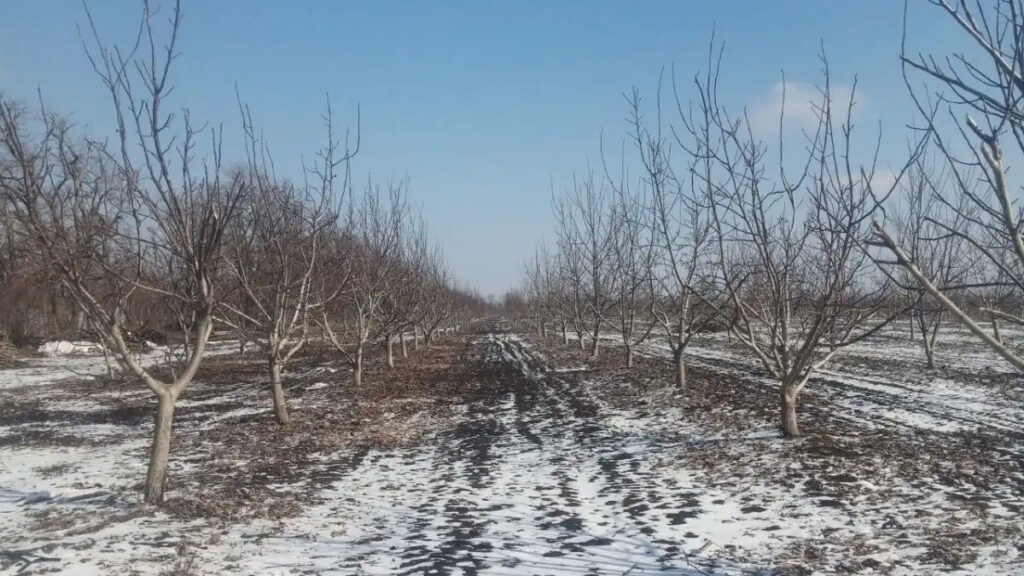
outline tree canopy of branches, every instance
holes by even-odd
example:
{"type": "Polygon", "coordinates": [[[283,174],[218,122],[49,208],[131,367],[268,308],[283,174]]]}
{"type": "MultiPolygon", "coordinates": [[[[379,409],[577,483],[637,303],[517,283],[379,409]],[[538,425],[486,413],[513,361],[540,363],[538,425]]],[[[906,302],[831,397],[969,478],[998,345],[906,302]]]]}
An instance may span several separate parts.
{"type": "Polygon", "coordinates": [[[681,88],[672,82],[677,123],[663,125],[660,81],[653,122],[645,119],[641,95],[635,90],[627,96],[629,129],[621,169],[614,176],[605,158],[605,173],[612,200],[589,178],[575,180],[571,192],[555,202],[558,243],[555,258],[539,257],[527,269],[528,291],[541,327],[545,315],[572,319],[581,341],[584,323],[595,348],[603,325],[619,328],[630,366],[633,348],[652,334],[666,341],[672,353],[677,387],[681,390],[686,380],[685,351],[697,333],[727,330],[780,385],[782,432],[797,437],[797,399],[814,375],[840,351],[885,327],[903,311],[887,275],[876,273],[864,244],[872,218],[900,182],[907,166],[920,155],[920,146],[910,150],[910,159],[887,190],[878,190],[878,151],[856,164],[853,120],[856,90],[842,103],[834,96],[827,58],[821,57],[823,78],[817,98],[808,103],[817,121],[796,150],[785,150],[786,105],[780,111],[778,140],[773,143],[757,132],[744,113],[732,113],[718,99],[721,52],[711,47],[706,72],[693,78],[693,100],[685,105],[681,88]],[[639,172],[639,178],[629,178],[630,167],[639,172]]]}
{"type": "Polygon", "coordinates": [[[214,270],[227,231],[248,189],[242,178],[221,178],[220,135],[214,131],[212,148],[201,168],[196,158],[199,134],[186,109],[179,124],[161,107],[168,92],[182,14],[180,3],[174,6],[168,25],[168,41],[161,45],[156,19],[146,4],[138,44],[126,51],[104,45],[92,26],[95,47],[87,51],[98,75],[110,95],[118,134],[112,143],[75,137],[68,120],[41,107],[33,127],[26,109],[11,101],[0,101],[0,141],[5,156],[0,185],[21,233],[34,249],[46,257],[54,274],[102,339],[159,400],[145,490],[146,502],[159,502],[163,496],[175,403],[197,372],[212,328],[217,296],[214,270]],[[163,378],[139,361],[130,344],[129,333],[133,326],[131,299],[144,292],[161,295],[191,313],[192,323],[184,329],[196,339],[180,369],[163,378]]]}
{"type": "MultiPolygon", "coordinates": [[[[989,4],[980,2],[929,0],[934,8],[945,13],[967,41],[972,52],[953,53],[943,58],[910,53],[907,48],[906,23],[901,58],[906,85],[924,121],[923,131],[945,161],[954,191],[934,190],[930,197],[950,217],[926,219],[935,232],[923,241],[946,242],[949,238],[970,248],[984,264],[983,271],[972,283],[972,288],[997,294],[1009,310],[988,307],[982,312],[1018,324],[1024,323],[1020,312],[1024,283],[1024,238],[1021,233],[1022,209],[1015,205],[1003,144],[1008,141],[1018,155],[1024,151],[1024,112],[1020,106],[1024,92],[1024,9],[1018,0],[998,0],[989,4]]],[[[996,323],[992,335],[968,315],[939,271],[933,270],[915,251],[915,240],[890,233],[885,222],[877,221],[874,226],[876,241],[892,258],[876,257],[882,267],[899,266],[916,281],[927,295],[1017,369],[1024,372],[1024,358],[1001,340],[996,323]]]]}

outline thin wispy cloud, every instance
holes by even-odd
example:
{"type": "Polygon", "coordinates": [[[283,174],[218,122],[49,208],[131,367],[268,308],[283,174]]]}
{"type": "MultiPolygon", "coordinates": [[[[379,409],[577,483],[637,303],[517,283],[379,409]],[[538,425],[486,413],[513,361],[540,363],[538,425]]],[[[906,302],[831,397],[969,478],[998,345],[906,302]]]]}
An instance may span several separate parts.
{"type": "MultiPolygon", "coordinates": [[[[778,134],[780,127],[780,114],[784,111],[781,121],[783,131],[798,130],[814,131],[818,123],[818,112],[823,102],[822,90],[813,84],[801,82],[780,81],[775,83],[767,93],[755,96],[747,109],[750,126],[756,136],[764,137],[778,134]]],[[[831,90],[832,107],[836,118],[845,117],[846,110],[854,93],[852,85],[840,84],[833,84],[831,90]]],[[[864,100],[863,94],[858,90],[854,104],[854,113],[861,107],[864,100]]]]}

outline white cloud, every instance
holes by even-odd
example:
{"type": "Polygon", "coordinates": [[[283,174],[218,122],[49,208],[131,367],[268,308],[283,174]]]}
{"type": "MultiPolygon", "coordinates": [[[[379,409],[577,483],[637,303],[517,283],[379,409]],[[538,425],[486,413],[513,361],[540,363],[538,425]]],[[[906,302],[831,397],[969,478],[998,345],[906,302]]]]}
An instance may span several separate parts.
{"type": "MultiPolygon", "coordinates": [[[[785,131],[794,130],[803,130],[812,131],[816,129],[818,122],[816,109],[821,107],[823,96],[820,89],[812,84],[800,82],[779,81],[773,86],[768,94],[755,96],[747,109],[750,126],[755,135],[763,137],[777,134],[780,126],[780,114],[785,106],[782,126],[785,131]]],[[[831,90],[832,106],[834,119],[844,118],[853,93],[852,85],[832,85],[831,90]]],[[[854,105],[855,112],[863,101],[863,96],[858,92],[854,105]]]]}
{"type": "Polygon", "coordinates": [[[876,170],[871,179],[871,186],[874,193],[880,197],[888,193],[896,183],[898,173],[891,169],[884,169],[880,168],[876,170]]]}

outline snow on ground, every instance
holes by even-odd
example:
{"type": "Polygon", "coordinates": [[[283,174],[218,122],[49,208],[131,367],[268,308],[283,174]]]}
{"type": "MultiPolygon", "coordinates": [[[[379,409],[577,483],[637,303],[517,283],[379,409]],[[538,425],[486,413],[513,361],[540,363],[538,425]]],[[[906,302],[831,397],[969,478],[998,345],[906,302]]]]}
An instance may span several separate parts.
{"type": "Polygon", "coordinates": [[[47,357],[72,356],[86,356],[99,355],[103,353],[102,347],[96,343],[85,341],[78,341],[74,342],[64,341],[47,342],[39,346],[37,352],[47,357]]]}
{"type": "MultiPolygon", "coordinates": [[[[891,332],[883,337],[866,340],[844,350],[812,379],[809,390],[826,390],[829,405],[835,406],[841,416],[869,426],[917,428],[948,432],[980,428],[1013,431],[1024,431],[1024,408],[1015,397],[1006,395],[1002,387],[994,384],[1009,381],[1010,385],[1017,386],[1012,366],[981,343],[968,339],[961,332],[941,331],[936,348],[940,370],[924,370],[924,353],[919,342],[891,332]]],[[[707,334],[698,338],[686,349],[688,363],[762,382],[773,388],[777,385],[771,378],[753,378],[750,374],[760,368],[755,358],[740,348],[738,343],[727,344],[725,334],[707,334]]],[[[670,354],[668,344],[662,339],[654,339],[642,347],[646,353],[667,358],[670,354]]]]}
{"type": "MultiPolygon", "coordinates": [[[[107,366],[98,344],[87,342],[70,343],[66,342],[51,342],[41,346],[40,352],[44,357],[21,361],[17,367],[0,369],[0,393],[8,388],[17,388],[34,384],[48,385],[67,379],[86,379],[107,373],[107,366]],[[52,345],[53,350],[62,350],[69,349],[64,344],[71,344],[76,352],[69,354],[46,354],[41,348],[52,345]]],[[[175,349],[167,346],[155,346],[146,352],[139,354],[138,358],[144,366],[154,366],[168,363],[174,360],[175,349]]],[[[211,356],[230,354],[237,351],[237,343],[228,341],[208,342],[205,354],[211,356]]]]}
{"type": "MultiPolygon", "coordinates": [[[[91,400],[60,395],[60,380],[105,371],[101,359],[62,359],[72,370],[48,359],[0,372],[0,393],[54,403],[69,414],[61,432],[83,441],[53,448],[35,443],[0,444],[0,550],[31,551],[27,559],[52,559],[28,565],[25,573],[54,569],[68,574],[161,573],[177,558],[176,546],[185,539],[196,555],[195,573],[286,574],[767,574],[784,565],[816,566],[816,573],[913,574],[1020,574],[1024,564],[1018,532],[1024,480],[992,486],[946,485],[937,477],[908,478],[880,454],[870,474],[851,474],[840,457],[791,457],[794,441],[782,439],[771,424],[752,426],[735,434],[714,434],[685,419],[681,409],[653,393],[648,407],[616,406],[602,398],[593,373],[578,361],[556,365],[521,336],[500,333],[476,342],[482,361],[493,368],[479,384],[491,397],[472,401],[429,441],[412,447],[339,451],[322,455],[308,475],[327,479],[318,502],[291,518],[227,524],[173,520],[162,513],[140,515],[137,504],[151,415],[141,413],[137,425],[114,426],[90,419],[91,400]],[[985,530],[1008,530],[1006,537],[985,540],[963,566],[951,567],[936,559],[944,544],[931,536],[952,530],[967,540],[985,530]]],[[[996,361],[952,338],[939,344],[951,348],[950,369],[931,374],[911,368],[915,347],[894,337],[858,346],[810,386],[838,417],[870,430],[904,433],[951,434],[974,430],[995,434],[1018,434],[1024,423],[1024,406],[1000,394],[978,367],[996,361]],[[981,371],[976,380],[965,381],[958,370],[981,371]]],[[[751,375],[751,363],[737,350],[710,336],[690,350],[693,365],[768,386],[771,382],[751,375]]],[[[219,401],[185,399],[184,406],[201,411],[178,424],[198,428],[219,417],[219,401]]],[[[200,467],[188,454],[171,458],[177,475],[200,467]]],[[[0,554],[0,573],[16,573],[26,562],[5,562],[0,554]]],[[[664,354],[663,345],[654,341],[646,353],[664,354]]],[[[1020,442],[1004,458],[1022,458],[1020,442]]],[[[36,433],[13,424],[5,432],[36,433]]]]}
{"type": "MultiPolygon", "coordinates": [[[[648,574],[653,573],[700,574],[699,568],[722,574],[740,573],[740,567],[710,558],[686,558],[705,542],[680,542],[679,523],[696,513],[693,496],[681,490],[673,477],[659,477],[652,454],[654,439],[634,436],[604,425],[584,390],[548,387],[534,378],[543,366],[517,336],[491,337],[483,346],[490,362],[515,365],[522,373],[515,381],[486,383],[502,390],[500,402],[473,404],[451,429],[440,433],[435,441],[419,447],[359,454],[358,467],[332,484],[323,502],[264,536],[252,539],[253,526],[237,526],[222,538],[223,545],[202,552],[203,563],[217,563],[226,554],[228,570],[249,573],[413,574],[432,573],[497,574],[648,574]]],[[[339,457],[332,455],[324,458],[327,467],[339,457]]]]}

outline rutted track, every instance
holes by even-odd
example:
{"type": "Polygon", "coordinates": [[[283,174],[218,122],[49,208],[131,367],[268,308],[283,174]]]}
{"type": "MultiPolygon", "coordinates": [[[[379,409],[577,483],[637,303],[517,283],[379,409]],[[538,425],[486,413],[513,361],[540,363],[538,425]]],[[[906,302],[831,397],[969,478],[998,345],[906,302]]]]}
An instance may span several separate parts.
{"type": "Polygon", "coordinates": [[[334,485],[340,494],[309,513],[313,518],[335,519],[339,527],[331,536],[302,534],[299,525],[292,534],[266,538],[241,562],[245,569],[275,569],[290,573],[306,572],[434,574],[587,574],[698,573],[682,551],[688,532],[682,524],[698,513],[696,499],[655,469],[662,439],[622,433],[607,425],[604,416],[583,388],[548,373],[541,359],[513,334],[490,334],[480,344],[481,377],[479,398],[471,401],[459,423],[426,446],[408,450],[371,453],[334,485]],[[274,549],[295,551],[296,539],[309,540],[293,565],[261,565],[260,556],[280,558],[274,549]]]}

